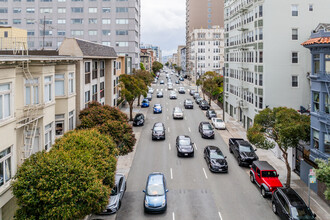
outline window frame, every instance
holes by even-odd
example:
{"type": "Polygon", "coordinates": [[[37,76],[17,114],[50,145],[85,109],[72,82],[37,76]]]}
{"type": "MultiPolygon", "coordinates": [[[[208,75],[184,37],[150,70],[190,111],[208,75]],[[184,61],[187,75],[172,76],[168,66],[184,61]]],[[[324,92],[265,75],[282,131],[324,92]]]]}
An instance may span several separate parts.
{"type": "Polygon", "coordinates": [[[7,186],[7,183],[11,180],[13,176],[12,171],[13,170],[12,157],[13,156],[12,151],[13,146],[11,146],[7,148],[0,152],[0,166],[4,166],[2,168],[3,170],[2,185],[0,181],[0,188],[3,186],[7,186]],[[8,168],[9,174],[9,179],[5,178],[6,170],[6,161],[9,161],[9,164],[7,165],[9,169],[8,168]],[[3,153],[3,157],[2,155],[3,153]]]}
{"type": "Polygon", "coordinates": [[[6,85],[8,84],[9,89],[3,90],[1,91],[0,89],[0,97],[1,97],[0,101],[2,104],[0,106],[2,109],[0,111],[1,111],[0,118],[0,122],[3,121],[4,121],[12,117],[13,101],[12,96],[13,98],[12,83],[8,82],[9,83],[1,83],[0,86],[2,85],[6,85]],[[8,114],[6,117],[5,112],[6,112],[5,105],[5,96],[6,96],[9,95],[9,105],[8,114]]]}

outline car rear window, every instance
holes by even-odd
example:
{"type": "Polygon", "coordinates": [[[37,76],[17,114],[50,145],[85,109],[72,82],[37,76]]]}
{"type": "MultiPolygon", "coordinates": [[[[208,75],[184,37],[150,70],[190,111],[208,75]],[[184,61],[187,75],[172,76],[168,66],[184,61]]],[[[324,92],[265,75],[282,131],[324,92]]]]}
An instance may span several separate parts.
{"type": "Polygon", "coordinates": [[[262,177],[277,177],[277,175],[276,171],[262,171],[262,177]]]}
{"type": "Polygon", "coordinates": [[[179,142],[180,145],[190,145],[191,143],[190,139],[188,138],[183,138],[185,139],[180,139],[179,142]]]}
{"type": "Polygon", "coordinates": [[[203,124],[203,129],[206,130],[212,130],[212,126],[209,124],[203,124]]]}

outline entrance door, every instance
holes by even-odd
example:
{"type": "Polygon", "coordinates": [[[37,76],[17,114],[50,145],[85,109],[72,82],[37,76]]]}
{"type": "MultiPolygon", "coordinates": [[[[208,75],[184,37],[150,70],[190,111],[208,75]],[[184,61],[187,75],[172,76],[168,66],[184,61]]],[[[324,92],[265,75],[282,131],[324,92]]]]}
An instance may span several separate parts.
{"type": "Polygon", "coordinates": [[[301,161],[303,158],[303,148],[304,150],[303,146],[299,145],[296,148],[295,157],[296,155],[295,160],[295,165],[294,172],[298,174],[300,177],[300,167],[301,161]]]}

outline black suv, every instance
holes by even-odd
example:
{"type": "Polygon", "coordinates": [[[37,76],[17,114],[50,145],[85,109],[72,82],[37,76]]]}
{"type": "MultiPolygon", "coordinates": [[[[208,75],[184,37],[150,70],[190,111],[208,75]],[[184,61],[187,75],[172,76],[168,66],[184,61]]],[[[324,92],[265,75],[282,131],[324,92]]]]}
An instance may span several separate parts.
{"type": "Polygon", "coordinates": [[[181,135],[183,136],[178,136],[176,139],[177,156],[179,157],[182,156],[189,156],[193,157],[194,155],[194,146],[193,148],[194,143],[192,143],[190,137],[186,135],[181,135]]]}
{"type": "Polygon", "coordinates": [[[159,121],[157,124],[156,122],[151,130],[152,130],[152,140],[158,140],[162,139],[165,140],[165,127],[163,123],[159,123],[159,121]]]}
{"type": "Polygon", "coordinates": [[[192,100],[188,99],[187,98],[184,102],[184,105],[185,109],[193,109],[193,104],[192,100]]]}
{"type": "Polygon", "coordinates": [[[214,139],[214,132],[213,128],[209,122],[201,122],[199,125],[199,131],[201,134],[202,138],[207,138],[214,139]]]}
{"type": "Polygon", "coordinates": [[[283,220],[298,220],[302,219],[311,220],[315,220],[316,216],[307,206],[301,197],[291,188],[277,188],[272,197],[272,209],[275,214],[279,215],[280,219],[283,220]]]}
{"type": "Polygon", "coordinates": [[[216,110],[210,109],[206,111],[206,117],[209,119],[218,117],[217,116],[217,115],[215,111],[216,110]]]}
{"type": "Polygon", "coordinates": [[[208,110],[210,107],[207,101],[205,100],[203,100],[199,103],[199,107],[203,110],[208,110]]]}
{"type": "Polygon", "coordinates": [[[143,126],[145,121],[145,118],[143,114],[142,113],[138,113],[134,118],[133,122],[133,126],[143,126]]]}

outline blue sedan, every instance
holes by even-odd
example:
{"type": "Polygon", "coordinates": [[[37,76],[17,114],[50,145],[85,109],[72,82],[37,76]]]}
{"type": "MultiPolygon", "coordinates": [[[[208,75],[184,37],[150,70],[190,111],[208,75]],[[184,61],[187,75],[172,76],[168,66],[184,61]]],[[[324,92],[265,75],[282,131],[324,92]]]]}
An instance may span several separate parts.
{"type": "Polygon", "coordinates": [[[156,172],[157,173],[152,173],[148,176],[147,180],[146,189],[142,191],[145,193],[144,204],[144,208],[145,212],[165,212],[167,208],[167,195],[168,189],[166,189],[166,182],[164,174],[156,172]]]}
{"type": "Polygon", "coordinates": [[[159,104],[154,104],[154,106],[153,110],[154,114],[161,113],[162,113],[162,106],[159,104]]]}
{"type": "Polygon", "coordinates": [[[149,107],[149,100],[145,98],[146,99],[143,99],[141,106],[142,108],[149,107]]]}

